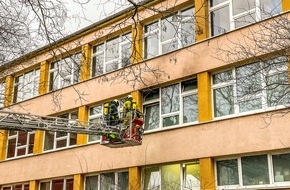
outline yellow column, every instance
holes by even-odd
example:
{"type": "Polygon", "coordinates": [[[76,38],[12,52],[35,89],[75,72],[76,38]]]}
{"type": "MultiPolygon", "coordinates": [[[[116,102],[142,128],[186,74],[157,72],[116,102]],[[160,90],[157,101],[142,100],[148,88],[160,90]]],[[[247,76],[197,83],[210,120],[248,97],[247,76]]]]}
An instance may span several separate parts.
{"type": "Polygon", "coordinates": [[[14,77],[10,75],[11,76],[7,76],[6,79],[5,93],[4,95],[5,97],[4,102],[4,106],[8,106],[11,105],[12,101],[13,93],[14,77]]]}
{"type": "Polygon", "coordinates": [[[129,190],[141,190],[141,169],[138,167],[131,167],[133,168],[129,168],[129,190]]]}
{"type": "MultiPolygon", "coordinates": [[[[80,107],[79,108],[78,112],[79,116],[78,114],[78,119],[80,122],[80,124],[86,126],[88,122],[88,112],[89,110],[87,106],[82,106],[80,107]]],[[[77,145],[82,145],[87,143],[87,135],[85,134],[77,134],[77,145]]]]}
{"type": "Polygon", "coordinates": [[[200,160],[200,173],[201,185],[200,189],[205,190],[215,190],[215,183],[214,166],[214,160],[211,158],[203,158],[201,159],[200,160]]]}
{"type": "Polygon", "coordinates": [[[199,122],[203,122],[212,120],[212,114],[211,95],[211,86],[210,73],[208,72],[203,72],[205,73],[200,73],[197,75],[198,83],[198,116],[199,122]]]}
{"type": "Polygon", "coordinates": [[[73,190],[84,190],[84,176],[80,174],[78,174],[74,175],[74,177],[73,190]]]}
{"type": "Polygon", "coordinates": [[[40,77],[39,90],[38,90],[40,95],[43,94],[47,93],[48,92],[49,80],[48,82],[49,69],[49,65],[48,61],[43,61],[42,63],[41,61],[40,68],[40,77]]]}
{"type": "Polygon", "coordinates": [[[86,44],[82,46],[82,56],[81,71],[80,80],[82,81],[86,80],[90,78],[90,73],[91,57],[91,46],[90,44],[86,44]]]}
{"type": "Polygon", "coordinates": [[[7,138],[8,140],[8,130],[0,130],[0,161],[3,160],[5,160],[6,156],[7,138]]]}
{"type": "Polygon", "coordinates": [[[35,181],[30,181],[29,186],[29,190],[38,190],[39,188],[39,182],[34,180],[35,181]]]}
{"type": "Polygon", "coordinates": [[[137,63],[143,60],[143,27],[140,23],[136,23],[138,24],[132,26],[132,63],[137,63]]]}
{"type": "Polygon", "coordinates": [[[282,11],[285,12],[290,10],[290,1],[288,0],[282,0],[282,11]]]}
{"type": "Polygon", "coordinates": [[[132,92],[131,93],[131,94],[133,98],[136,102],[138,106],[138,110],[141,111],[142,111],[142,95],[140,91],[134,91],[132,92]]]}
{"type": "MultiPolygon", "coordinates": [[[[5,91],[4,96],[4,106],[8,106],[12,103],[13,91],[14,77],[12,76],[7,76],[6,79],[5,91]]],[[[6,152],[8,136],[8,130],[0,130],[0,160],[5,160],[6,156],[6,152]]]]}
{"type": "MultiPolygon", "coordinates": [[[[40,65],[40,76],[39,91],[39,95],[44,94],[48,92],[49,82],[48,78],[49,74],[49,62],[47,61],[42,61],[40,65]]],[[[43,131],[38,130],[35,132],[34,143],[33,154],[38,154],[42,153],[43,149],[44,137],[45,132],[43,131]]]]}
{"type": "Polygon", "coordinates": [[[195,2],[195,8],[196,14],[195,12],[196,24],[196,42],[206,39],[209,37],[209,29],[208,14],[209,16],[208,9],[208,0],[194,0],[195,2]]]}

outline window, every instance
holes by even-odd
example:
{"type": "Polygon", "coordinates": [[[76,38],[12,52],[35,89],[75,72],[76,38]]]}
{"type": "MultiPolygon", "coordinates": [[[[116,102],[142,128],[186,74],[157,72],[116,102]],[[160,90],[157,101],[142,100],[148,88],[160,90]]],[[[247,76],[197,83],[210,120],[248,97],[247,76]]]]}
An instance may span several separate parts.
{"type": "MultiPolygon", "coordinates": [[[[44,147],[44,151],[56,149],[63,148],[76,145],[77,136],[78,135],[74,133],[58,132],[46,131],[45,134],[44,147]]],[[[58,117],[63,118],[64,118],[63,122],[76,122],[76,121],[78,118],[78,111],[74,112],[58,116],[58,117]]]]}
{"type": "Polygon", "coordinates": [[[281,13],[282,9],[281,0],[247,0],[243,1],[237,0],[210,0],[210,13],[211,31],[211,35],[214,36],[221,34],[233,29],[241,27],[248,24],[253,23],[262,19],[265,19],[271,16],[281,13]]]}
{"type": "Polygon", "coordinates": [[[132,33],[128,33],[121,36],[108,40],[105,42],[101,44],[99,44],[93,47],[92,71],[92,77],[98,76],[108,72],[113,71],[131,64],[132,50],[131,44],[132,44],[132,33]]]}
{"type": "Polygon", "coordinates": [[[290,182],[290,155],[288,152],[287,154],[269,155],[271,154],[265,155],[245,156],[232,159],[224,160],[220,160],[216,161],[216,166],[217,184],[220,189],[229,188],[229,189],[242,187],[249,186],[255,189],[257,189],[253,187],[261,187],[265,186],[270,187],[276,187],[285,184],[285,182],[290,182]]]}
{"type": "MultiPolygon", "coordinates": [[[[96,105],[98,106],[91,107],[89,111],[89,122],[92,123],[100,123],[103,119],[103,105],[96,105]]],[[[100,140],[100,135],[88,135],[88,142],[91,142],[100,140]]]]}
{"type": "Polygon", "coordinates": [[[68,86],[77,82],[79,82],[80,73],[81,57],[81,53],[77,53],[79,54],[72,55],[70,56],[53,63],[50,66],[50,74],[49,79],[50,83],[49,88],[50,91],[56,90],[68,86]]]}
{"type": "Polygon", "coordinates": [[[180,11],[179,11],[150,24],[144,26],[144,35],[145,33],[144,42],[144,58],[146,59],[175,50],[182,47],[189,45],[195,42],[195,24],[193,18],[194,8],[190,8],[180,11]]]}
{"type": "Polygon", "coordinates": [[[282,107],[288,105],[290,102],[290,90],[288,78],[288,60],[284,57],[279,57],[263,62],[258,62],[239,67],[234,69],[214,74],[212,78],[213,87],[214,112],[214,116],[217,117],[265,109],[271,107],[282,107]]]}
{"type": "Polygon", "coordinates": [[[162,128],[179,125],[188,123],[197,122],[198,117],[197,96],[197,79],[192,79],[180,83],[143,93],[143,102],[145,118],[145,131],[156,129],[162,128]]]}
{"type": "Polygon", "coordinates": [[[55,179],[53,180],[40,182],[40,188],[38,189],[43,190],[73,190],[73,179],[67,178],[69,179],[55,179]]]}
{"type": "Polygon", "coordinates": [[[128,172],[112,172],[110,173],[104,173],[90,176],[86,176],[85,185],[85,190],[114,190],[118,189],[119,190],[128,190],[129,188],[129,176],[128,172]]]}
{"type": "Polygon", "coordinates": [[[0,82],[0,108],[3,107],[4,107],[5,93],[5,82],[0,82]]]}
{"type": "Polygon", "coordinates": [[[13,101],[14,103],[28,99],[34,97],[38,95],[39,80],[40,74],[39,69],[38,69],[31,71],[16,77],[15,76],[14,85],[14,90],[13,101]]]}
{"type": "Polygon", "coordinates": [[[34,142],[34,138],[35,132],[16,131],[10,130],[8,134],[7,151],[7,158],[13,158],[21,156],[28,155],[33,153],[34,142]]]}
{"type": "Polygon", "coordinates": [[[177,189],[181,189],[181,187],[183,187],[182,189],[200,189],[200,167],[198,162],[194,162],[190,163],[174,164],[158,166],[147,168],[143,168],[143,173],[142,177],[144,182],[144,190],[151,189],[158,190],[177,189]]]}
{"type": "Polygon", "coordinates": [[[3,185],[1,189],[4,190],[29,190],[29,184],[16,184],[14,185],[4,186],[3,185]]]}

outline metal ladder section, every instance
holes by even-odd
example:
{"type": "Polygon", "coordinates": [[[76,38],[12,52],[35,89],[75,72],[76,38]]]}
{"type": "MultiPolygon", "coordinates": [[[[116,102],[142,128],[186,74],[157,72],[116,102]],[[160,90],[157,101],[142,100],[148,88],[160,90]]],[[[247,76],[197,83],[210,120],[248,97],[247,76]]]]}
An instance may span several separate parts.
{"type": "Polygon", "coordinates": [[[98,122],[91,122],[75,120],[63,118],[46,116],[43,116],[27,114],[0,110],[0,129],[8,130],[12,130],[31,131],[38,130],[58,132],[74,133],[79,134],[100,135],[109,134],[107,133],[114,134],[119,134],[122,126],[118,125],[114,126],[108,126],[105,121],[102,117],[98,122]]]}

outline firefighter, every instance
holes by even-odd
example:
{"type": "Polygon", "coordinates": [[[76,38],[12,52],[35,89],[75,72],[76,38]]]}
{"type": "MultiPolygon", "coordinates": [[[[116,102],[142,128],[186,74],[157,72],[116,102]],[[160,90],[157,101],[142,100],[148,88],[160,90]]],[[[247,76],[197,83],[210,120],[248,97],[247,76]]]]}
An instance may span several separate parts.
{"type": "MultiPolygon", "coordinates": [[[[118,111],[119,101],[116,99],[115,99],[112,101],[104,104],[104,109],[103,111],[105,120],[106,120],[107,125],[114,126],[119,124],[120,122],[119,114],[118,111]]],[[[112,134],[107,134],[105,136],[107,140],[112,141],[112,139],[117,139],[118,137],[118,135],[112,134]]]]}
{"type": "Polygon", "coordinates": [[[131,115],[131,112],[135,110],[137,110],[137,104],[136,102],[131,95],[128,95],[125,102],[124,102],[123,106],[124,118],[124,123],[123,121],[124,126],[128,126],[131,118],[130,119],[131,115]]]}
{"type": "Polygon", "coordinates": [[[119,118],[118,110],[119,102],[117,99],[114,100],[105,104],[104,107],[104,112],[105,120],[107,121],[107,125],[111,125],[113,126],[119,124],[120,119],[119,118]]]}

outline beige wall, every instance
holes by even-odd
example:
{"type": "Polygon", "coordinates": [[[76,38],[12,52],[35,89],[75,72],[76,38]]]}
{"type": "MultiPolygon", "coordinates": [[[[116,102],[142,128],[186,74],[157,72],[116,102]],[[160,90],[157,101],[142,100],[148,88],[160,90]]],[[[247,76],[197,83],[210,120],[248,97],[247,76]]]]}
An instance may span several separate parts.
{"type": "Polygon", "coordinates": [[[260,114],[213,122],[155,133],[145,135],[142,146],[122,148],[109,148],[96,144],[87,145],[75,148],[58,151],[25,158],[1,162],[0,167],[0,184],[6,184],[15,182],[49,178],[71,175],[81,173],[97,172],[101,171],[146,165],[197,159],[205,157],[215,157],[238,154],[242,154],[283,149],[290,146],[289,130],[287,124],[290,118],[289,114],[281,118],[274,118],[268,127],[263,119],[264,114],[260,114]]]}

